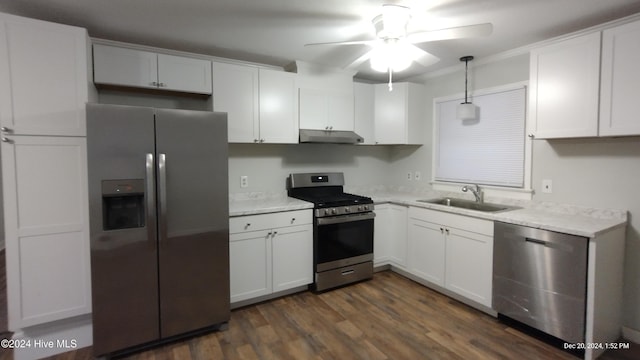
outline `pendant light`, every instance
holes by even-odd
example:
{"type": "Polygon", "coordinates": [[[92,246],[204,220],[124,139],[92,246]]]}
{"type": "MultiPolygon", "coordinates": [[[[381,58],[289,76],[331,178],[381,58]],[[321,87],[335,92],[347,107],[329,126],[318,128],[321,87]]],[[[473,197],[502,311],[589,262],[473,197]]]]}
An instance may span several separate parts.
{"type": "Polygon", "coordinates": [[[475,58],[472,56],[464,56],[459,59],[465,62],[465,101],[457,106],[457,118],[461,120],[471,120],[476,118],[476,114],[477,110],[475,105],[468,101],[468,88],[467,90],[468,82],[468,62],[475,58]]]}

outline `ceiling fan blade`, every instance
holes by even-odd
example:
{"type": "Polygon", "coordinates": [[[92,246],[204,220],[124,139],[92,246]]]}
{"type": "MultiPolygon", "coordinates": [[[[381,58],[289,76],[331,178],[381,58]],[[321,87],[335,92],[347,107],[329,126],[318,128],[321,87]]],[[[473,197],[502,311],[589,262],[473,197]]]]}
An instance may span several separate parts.
{"type": "Polygon", "coordinates": [[[353,41],[333,42],[313,43],[306,44],[303,46],[316,46],[335,45],[340,45],[338,46],[345,45],[355,45],[364,44],[369,45],[373,44],[376,40],[362,40],[358,41],[353,41]]]}
{"type": "Polygon", "coordinates": [[[425,67],[428,67],[440,61],[440,58],[437,57],[423,50],[412,44],[407,44],[406,47],[408,53],[414,60],[416,62],[420,64],[425,67]]]}
{"type": "Polygon", "coordinates": [[[371,55],[372,55],[372,51],[367,51],[367,52],[352,62],[352,63],[345,67],[345,69],[356,69],[365,62],[370,59],[371,55]]]}
{"type": "Polygon", "coordinates": [[[491,34],[494,26],[490,23],[482,23],[484,24],[479,24],[449,28],[431,31],[419,32],[410,34],[407,36],[407,40],[412,43],[419,43],[435,41],[455,39],[487,36],[491,34]]]}

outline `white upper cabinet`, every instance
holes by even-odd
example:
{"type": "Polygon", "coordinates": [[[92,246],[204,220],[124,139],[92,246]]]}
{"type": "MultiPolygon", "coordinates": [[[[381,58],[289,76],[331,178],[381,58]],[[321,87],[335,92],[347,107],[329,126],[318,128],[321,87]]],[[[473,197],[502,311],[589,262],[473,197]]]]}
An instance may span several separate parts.
{"type": "Polygon", "coordinates": [[[300,129],[335,130],[354,131],[354,97],[353,74],[339,71],[328,70],[298,63],[299,111],[299,123],[300,129]]]}
{"type": "Polygon", "coordinates": [[[375,100],[374,93],[374,86],[370,84],[354,82],[354,110],[355,132],[365,139],[361,144],[375,144],[374,127],[374,106],[375,100]]]}
{"type": "Polygon", "coordinates": [[[416,144],[420,145],[424,143],[424,135],[426,119],[426,113],[424,87],[423,85],[411,83],[393,83],[393,91],[389,91],[387,84],[376,84],[374,87],[374,95],[375,105],[374,110],[375,144],[416,144]]]}
{"type": "Polygon", "coordinates": [[[258,68],[244,65],[213,62],[213,111],[226,112],[228,117],[228,142],[233,143],[259,142],[259,102],[258,93],[259,87],[258,68]]]}
{"type": "Polygon", "coordinates": [[[169,90],[205,94],[212,94],[212,86],[211,61],[163,54],[158,54],[157,62],[159,87],[169,90]]]}
{"type": "Polygon", "coordinates": [[[271,143],[298,143],[298,139],[299,133],[297,116],[298,110],[298,104],[296,74],[287,72],[264,69],[259,69],[259,138],[262,142],[271,143]]]}
{"type": "Polygon", "coordinates": [[[229,143],[298,143],[298,133],[297,110],[298,105],[296,81],[296,74],[281,71],[262,69],[248,65],[213,62],[213,105],[214,111],[228,112],[229,143]]]}
{"type": "Polygon", "coordinates": [[[637,113],[637,103],[640,96],[640,91],[638,87],[640,83],[640,35],[640,21],[638,21],[603,31],[602,48],[602,69],[599,131],[601,136],[640,135],[640,120],[637,113]]]}
{"type": "Polygon", "coordinates": [[[86,136],[85,104],[89,99],[88,60],[88,39],[86,30],[80,28],[28,19],[4,14],[0,14],[0,125],[7,129],[6,133],[18,135],[53,135],[86,136]]]}
{"type": "Polygon", "coordinates": [[[537,138],[547,139],[552,138],[585,137],[598,135],[599,70],[600,66],[600,32],[581,36],[540,48],[531,51],[530,70],[530,90],[531,123],[530,132],[537,138]]]}
{"type": "Polygon", "coordinates": [[[145,51],[99,44],[93,44],[94,62],[94,83],[99,84],[124,86],[175,91],[202,94],[211,94],[212,90],[211,77],[211,61],[185,57],[161,54],[145,51]]]}
{"type": "Polygon", "coordinates": [[[325,89],[309,89],[301,88],[299,92],[299,106],[300,128],[306,129],[327,130],[339,130],[354,131],[354,105],[353,92],[345,91],[333,91],[325,89]]]}

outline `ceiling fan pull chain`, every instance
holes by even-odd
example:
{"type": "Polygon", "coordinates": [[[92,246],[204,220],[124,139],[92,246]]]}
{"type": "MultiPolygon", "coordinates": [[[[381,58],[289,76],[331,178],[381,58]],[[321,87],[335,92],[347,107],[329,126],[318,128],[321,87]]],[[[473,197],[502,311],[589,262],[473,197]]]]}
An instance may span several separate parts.
{"type": "Polygon", "coordinates": [[[393,70],[390,66],[389,68],[389,81],[388,85],[389,91],[390,93],[393,89],[392,80],[392,76],[393,70]]]}

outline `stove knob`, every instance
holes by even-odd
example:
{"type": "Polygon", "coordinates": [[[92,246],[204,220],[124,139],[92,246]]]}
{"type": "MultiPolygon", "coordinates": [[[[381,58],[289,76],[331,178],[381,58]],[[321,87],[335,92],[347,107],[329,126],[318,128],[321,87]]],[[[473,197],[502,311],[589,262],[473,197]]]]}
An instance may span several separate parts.
{"type": "Polygon", "coordinates": [[[335,215],[336,213],[337,215],[337,211],[334,207],[332,210],[331,208],[331,214],[335,215]]]}
{"type": "MultiPolygon", "coordinates": [[[[363,207],[362,206],[358,206],[357,209],[358,211],[362,211],[363,209],[363,207]]],[[[365,208],[366,210],[366,205],[365,208]]]]}
{"type": "Polygon", "coordinates": [[[330,212],[329,209],[325,209],[324,211],[324,215],[329,215],[330,212]]]}
{"type": "Polygon", "coordinates": [[[345,213],[349,213],[350,212],[350,208],[349,207],[345,207],[344,210],[345,213]]]}
{"type": "Polygon", "coordinates": [[[368,205],[364,205],[364,210],[367,211],[369,210],[369,206],[368,205]]]}

